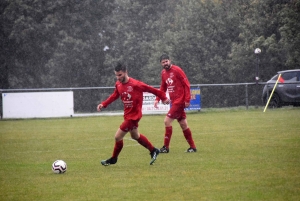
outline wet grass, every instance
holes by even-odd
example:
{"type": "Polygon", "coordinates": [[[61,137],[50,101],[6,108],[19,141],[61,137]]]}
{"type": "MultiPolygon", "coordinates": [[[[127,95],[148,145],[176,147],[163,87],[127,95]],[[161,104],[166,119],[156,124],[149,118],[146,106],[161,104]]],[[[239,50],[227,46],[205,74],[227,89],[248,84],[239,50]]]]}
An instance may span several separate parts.
{"type": "MultiPolygon", "coordinates": [[[[236,108],[232,109],[207,109],[197,113],[188,113],[188,121],[198,149],[197,153],[184,153],[188,146],[177,123],[173,125],[174,129],[169,154],[160,154],[157,160],[153,166],[149,166],[150,158],[148,151],[127,135],[124,141],[124,147],[116,165],[104,167],[99,164],[100,160],[110,157],[113,149],[114,141],[114,133],[122,121],[122,116],[109,116],[56,119],[2,120],[0,124],[0,158],[0,200],[176,200],[300,200],[300,108],[285,108],[267,111],[263,113],[261,108],[257,109],[251,108],[247,110],[236,108]],[[58,158],[67,161],[68,169],[66,173],[60,175],[52,173],[50,164],[58,158]]],[[[139,128],[141,133],[145,134],[154,145],[160,148],[163,142],[163,121],[164,115],[145,115],[141,121],[139,128]]]]}

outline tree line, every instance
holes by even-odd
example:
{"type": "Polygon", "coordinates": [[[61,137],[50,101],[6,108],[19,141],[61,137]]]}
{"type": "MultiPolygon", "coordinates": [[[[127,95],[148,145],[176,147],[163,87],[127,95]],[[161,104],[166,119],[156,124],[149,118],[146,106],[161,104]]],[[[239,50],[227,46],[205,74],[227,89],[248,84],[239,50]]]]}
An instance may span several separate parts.
{"type": "Polygon", "coordinates": [[[29,0],[4,0],[0,2],[1,40],[1,49],[0,84],[2,89],[29,88],[76,87],[114,86],[113,70],[116,62],[122,61],[127,64],[130,76],[143,81],[151,85],[159,85],[161,67],[158,60],[160,55],[164,53],[169,54],[173,63],[183,68],[192,84],[254,82],[256,63],[256,56],[253,49],[259,47],[262,51],[259,57],[259,73],[260,81],[266,81],[279,70],[299,68],[300,60],[300,0],[150,0],[71,0],[67,1],[59,0],[48,1],[44,0],[35,1],[29,0]]]}

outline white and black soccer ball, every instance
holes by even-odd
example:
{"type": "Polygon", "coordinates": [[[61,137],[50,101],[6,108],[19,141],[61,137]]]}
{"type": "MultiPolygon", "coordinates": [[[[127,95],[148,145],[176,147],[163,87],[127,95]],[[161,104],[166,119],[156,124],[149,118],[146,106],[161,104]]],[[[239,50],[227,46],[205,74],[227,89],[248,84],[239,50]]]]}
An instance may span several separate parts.
{"type": "Polygon", "coordinates": [[[67,165],[66,162],[65,162],[62,160],[57,160],[53,162],[52,166],[52,170],[53,172],[58,174],[65,173],[67,169],[67,165]]]}

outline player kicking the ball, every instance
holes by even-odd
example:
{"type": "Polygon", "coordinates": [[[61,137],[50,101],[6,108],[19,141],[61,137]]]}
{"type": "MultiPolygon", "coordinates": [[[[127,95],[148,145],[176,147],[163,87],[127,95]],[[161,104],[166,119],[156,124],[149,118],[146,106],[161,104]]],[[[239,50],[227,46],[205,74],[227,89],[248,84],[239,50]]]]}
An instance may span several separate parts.
{"type": "Polygon", "coordinates": [[[129,77],[126,66],[120,63],[115,67],[115,75],[117,79],[114,91],[107,99],[97,106],[97,110],[100,111],[119,98],[119,96],[122,101],[124,106],[124,120],[115,134],[115,143],[112,155],[112,157],[106,160],[102,160],[101,163],[102,165],[106,166],[117,163],[118,157],[123,147],[123,139],[125,135],[129,132],[132,138],[136,140],[140,144],[150,151],[151,158],[150,165],[154,163],[157,158],[158,154],[160,153],[159,149],[155,148],[149,140],[143,134],[139,133],[138,128],[138,123],[142,117],[142,112],[143,92],[149,92],[157,96],[161,99],[164,104],[169,104],[170,102],[166,96],[165,92],[161,91],[142,82],[129,77]]]}

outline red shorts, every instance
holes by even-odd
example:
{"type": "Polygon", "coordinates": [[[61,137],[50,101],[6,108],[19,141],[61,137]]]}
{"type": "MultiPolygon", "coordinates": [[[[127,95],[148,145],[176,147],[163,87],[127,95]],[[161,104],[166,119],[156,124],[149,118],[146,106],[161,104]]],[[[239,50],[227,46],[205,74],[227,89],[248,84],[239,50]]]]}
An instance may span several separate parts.
{"type": "Polygon", "coordinates": [[[138,128],[138,122],[141,120],[139,119],[137,120],[124,120],[122,124],[120,125],[120,129],[125,132],[131,131],[132,130],[138,128]]]}
{"type": "Polygon", "coordinates": [[[181,121],[182,119],[186,119],[186,114],[184,110],[185,106],[184,104],[175,104],[177,105],[172,105],[170,109],[167,114],[168,117],[173,119],[177,119],[177,121],[181,121]]]}

